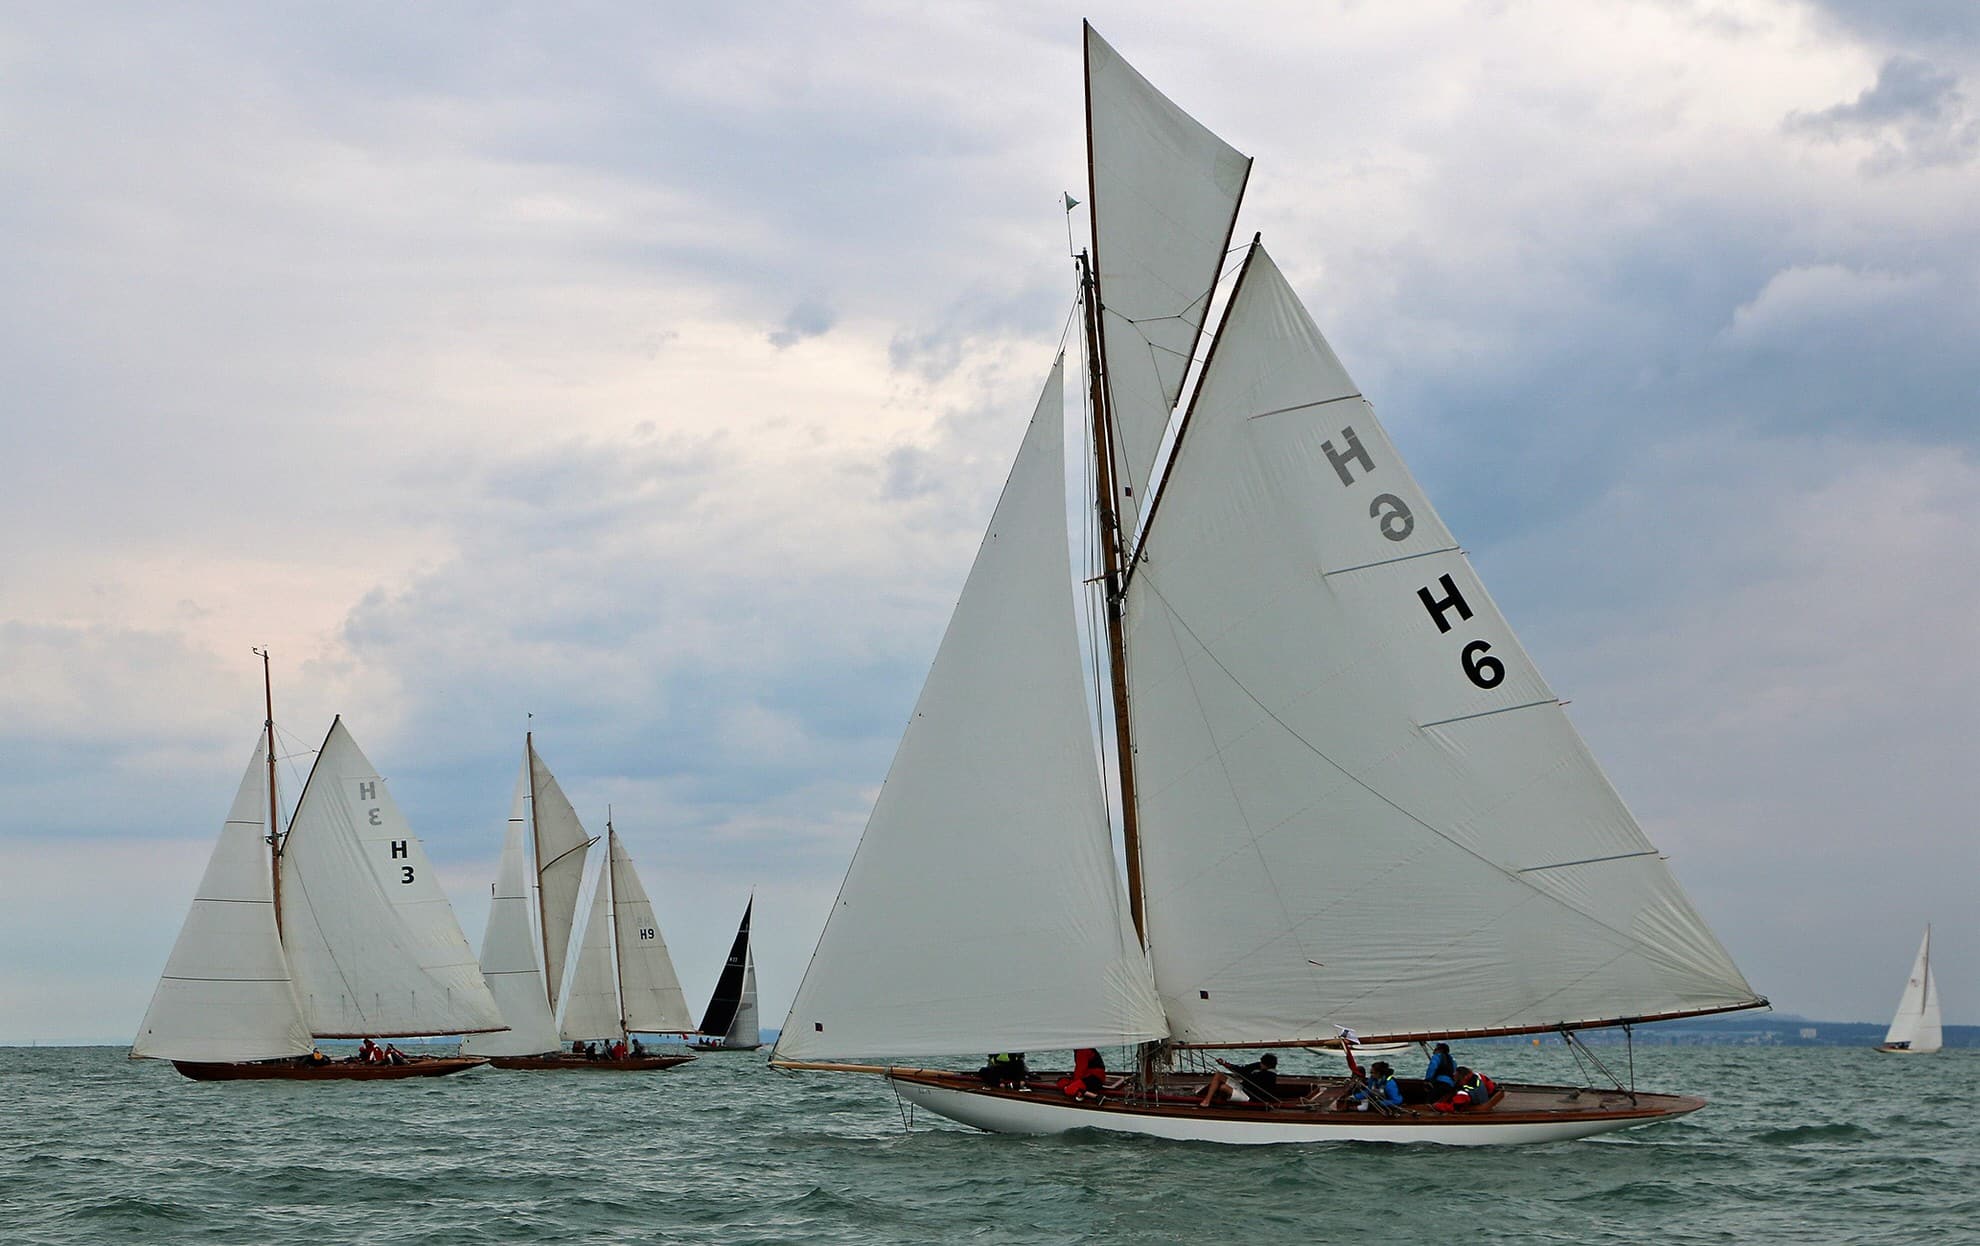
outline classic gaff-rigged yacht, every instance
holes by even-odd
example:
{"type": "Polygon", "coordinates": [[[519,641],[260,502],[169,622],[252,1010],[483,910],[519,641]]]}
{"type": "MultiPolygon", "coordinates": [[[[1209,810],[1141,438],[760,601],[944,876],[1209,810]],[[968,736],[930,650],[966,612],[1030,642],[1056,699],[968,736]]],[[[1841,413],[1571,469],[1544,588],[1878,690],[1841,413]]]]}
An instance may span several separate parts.
{"type": "Polygon", "coordinates": [[[425,853],[378,774],[338,719],[332,724],[284,835],[279,828],[271,693],[263,651],[267,720],[132,1050],[132,1057],[167,1059],[194,1080],[369,1080],[444,1075],[485,1063],[473,1057],[412,1057],[400,1065],[311,1060],[315,1038],[390,1038],[497,1031],[504,1023],[425,853]]]}
{"type": "Polygon", "coordinates": [[[1875,1050],[1889,1054],[1931,1054],[1941,1050],[1943,1043],[1940,1002],[1931,967],[1930,948],[1931,929],[1928,924],[1904,991],[1884,1040],[1875,1050]]]}
{"type": "Polygon", "coordinates": [[[608,821],[607,854],[594,888],[592,906],[569,983],[563,977],[589,850],[596,840],[587,834],[567,797],[526,733],[524,759],[517,781],[482,948],[481,966],[510,1029],[465,1041],[463,1052],[487,1057],[500,1069],[663,1070],[692,1060],[686,1052],[652,1053],[615,1060],[591,1060],[565,1052],[564,1043],[591,1040],[611,1042],[637,1032],[685,1033],[694,1026],[650,901],[631,858],[608,821]],[[536,902],[531,902],[529,880],[534,875],[536,902]]]}
{"type": "Polygon", "coordinates": [[[1067,551],[1061,362],[1055,365],[772,1058],[777,1067],[881,1074],[909,1101],[984,1130],[1045,1133],[1084,1128],[1232,1143],[1351,1140],[1512,1143],[1581,1137],[1697,1110],[1702,1099],[1613,1088],[1514,1085],[1486,1112],[1334,1112],[1347,1079],[1294,1079],[1288,1103],[1199,1106],[1207,1077],[1175,1066],[1205,1049],[1325,1046],[1348,1028],[1376,1043],[1575,1031],[1764,1006],[1691,905],[1590,754],[1291,287],[1257,239],[1246,248],[1215,339],[1179,423],[1170,427],[1227,249],[1251,163],[1155,90],[1088,27],[1085,58],[1093,254],[1079,256],[1092,454],[1095,646],[1110,687],[1112,772],[1094,761],[1067,551]],[[1095,1103],[1067,1099],[1047,1077],[1004,1090],[948,1070],[845,1060],[1091,1047],[1139,1047],[1136,1075],[1095,1103]],[[1121,810],[1124,870],[1115,861],[1108,808],[1121,810]]]}
{"type": "Polygon", "coordinates": [[[757,986],[750,935],[753,897],[746,908],[724,966],[699,1027],[700,1038],[692,1045],[696,1051],[753,1051],[761,1048],[757,986]]]}

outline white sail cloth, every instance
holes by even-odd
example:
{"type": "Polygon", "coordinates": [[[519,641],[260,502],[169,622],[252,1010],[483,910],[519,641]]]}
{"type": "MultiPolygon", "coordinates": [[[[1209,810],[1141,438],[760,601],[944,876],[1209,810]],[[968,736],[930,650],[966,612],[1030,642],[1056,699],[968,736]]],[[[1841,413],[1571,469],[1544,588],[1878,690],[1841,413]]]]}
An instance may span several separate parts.
{"type": "Polygon", "coordinates": [[[1186,420],[1128,592],[1128,643],[1149,949],[1174,1036],[1189,1042],[1259,1043],[1332,1037],[1340,1024],[1371,1037],[1528,1027],[1745,1006],[1757,1000],[1604,776],[1271,258],[1254,247],[1186,420]]]}
{"type": "Polygon", "coordinates": [[[779,1057],[796,1060],[855,1055],[924,1055],[1120,1044],[1163,1037],[1166,1030],[1144,959],[1126,917],[1091,745],[1073,617],[1065,521],[1061,365],[1054,368],[777,1045],[779,1057]]]}
{"type": "Polygon", "coordinates": [[[421,843],[394,802],[385,783],[338,719],[332,724],[300,800],[282,849],[283,941],[312,1032],[324,1037],[399,1036],[471,1033],[505,1028],[505,1024],[421,843]]]}
{"type": "Polygon", "coordinates": [[[537,947],[531,919],[532,901],[525,841],[528,833],[526,801],[529,779],[526,767],[518,776],[480,955],[481,971],[508,1027],[507,1031],[467,1036],[462,1043],[463,1054],[481,1056],[528,1056],[555,1051],[559,1038],[543,977],[537,961],[537,947]]]}
{"type": "Polygon", "coordinates": [[[619,1038],[624,1032],[613,955],[613,934],[610,909],[611,882],[609,869],[600,867],[575,966],[569,979],[559,1031],[564,1041],[619,1038]]]}
{"type": "Polygon", "coordinates": [[[720,1042],[723,1047],[748,1050],[761,1045],[757,983],[752,948],[745,951],[745,966],[740,999],[732,1023],[720,1042]]]}
{"type": "Polygon", "coordinates": [[[540,899],[545,971],[553,1007],[563,1000],[563,979],[581,886],[584,880],[590,839],[553,774],[533,748],[533,736],[526,736],[526,763],[530,772],[531,814],[540,899]]]}
{"type": "Polygon", "coordinates": [[[1209,310],[1211,294],[1223,265],[1251,161],[1172,103],[1088,26],[1085,32],[1091,163],[1090,209],[1103,312],[1102,323],[1122,481],[1133,493],[1117,490],[1125,531],[1133,533],[1157,454],[1209,310]]]}
{"type": "Polygon", "coordinates": [[[628,1032],[692,1032],[694,1023],[650,899],[617,832],[608,832],[608,861],[612,894],[613,922],[617,943],[622,1012],[621,1017],[628,1032]]]}
{"type": "Polygon", "coordinates": [[[306,1055],[313,1046],[277,932],[268,845],[267,731],[263,730],[133,1046],[133,1056],[193,1061],[252,1061],[306,1055]]]}
{"type": "Polygon", "coordinates": [[[1939,996],[1930,966],[1930,928],[1927,928],[1905,988],[1884,1041],[1886,1045],[1904,1045],[1910,1052],[1926,1054],[1942,1050],[1943,1034],[1939,996]]]}

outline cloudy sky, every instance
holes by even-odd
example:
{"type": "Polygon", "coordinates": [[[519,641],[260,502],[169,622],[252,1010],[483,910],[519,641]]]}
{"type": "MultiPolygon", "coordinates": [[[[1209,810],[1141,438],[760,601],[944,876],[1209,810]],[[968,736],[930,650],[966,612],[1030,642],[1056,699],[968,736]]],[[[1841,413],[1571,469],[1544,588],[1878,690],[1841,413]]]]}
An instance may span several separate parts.
{"type": "Polygon", "coordinates": [[[595,825],[608,803],[645,872],[691,997],[702,998],[753,887],[766,1021],[783,1016],[1058,342],[1071,295],[1060,193],[1083,185],[1078,19],[1084,15],[1170,95],[1256,160],[1239,236],[1261,230],[1618,785],[1755,986],[1785,1010],[1831,1019],[1885,1019],[1928,919],[1951,1022],[1980,1022],[1979,847],[1980,657],[1980,10],[1966,0],[1674,0],[1339,3],[1166,7],[1108,4],[10,5],[0,10],[0,1041],[128,1040],[148,999],[262,717],[256,645],[271,646],[293,776],[340,711],[424,837],[477,941],[524,726],[595,825]]]}

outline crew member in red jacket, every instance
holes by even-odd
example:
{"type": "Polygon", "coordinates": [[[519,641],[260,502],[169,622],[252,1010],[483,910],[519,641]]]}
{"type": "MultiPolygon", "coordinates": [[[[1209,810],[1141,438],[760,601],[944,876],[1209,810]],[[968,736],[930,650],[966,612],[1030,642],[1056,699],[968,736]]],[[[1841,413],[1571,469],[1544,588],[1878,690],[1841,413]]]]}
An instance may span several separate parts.
{"type": "Polygon", "coordinates": [[[1070,1098],[1079,1099],[1099,1099],[1104,1093],[1107,1072],[1100,1051],[1090,1048],[1075,1050],[1075,1064],[1071,1075],[1058,1081],[1058,1088],[1070,1098]]]}
{"type": "Polygon", "coordinates": [[[1456,1071],[1456,1090],[1450,1097],[1433,1104],[1434,1109],[1441,1112],[1462,1111],[1483,1108],[1499,1090],[1496,1085],[1488,1076],[1460,1066],[1456,1071]]]}

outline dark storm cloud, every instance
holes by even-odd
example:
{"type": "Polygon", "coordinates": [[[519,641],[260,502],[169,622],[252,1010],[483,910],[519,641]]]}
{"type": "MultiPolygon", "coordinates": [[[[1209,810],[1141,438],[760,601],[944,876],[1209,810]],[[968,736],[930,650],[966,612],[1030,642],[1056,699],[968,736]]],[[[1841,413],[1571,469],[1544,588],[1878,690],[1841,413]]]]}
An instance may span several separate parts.
{"type": "Polygon", "coordinates": [[[1878,150],[1868,166],[1880,172],[1908,166],[1924,167],[1967,161],[1980,151],[1980,121],[1970,113],[1959,75],[1913,55],[1895,55],[1883,63],[1875,83],[1852,101],[1811,113],[1792,113],[1785,123],[1787,130],[1833,140],[1861,136],[1878,140],[1878,150]]]}

